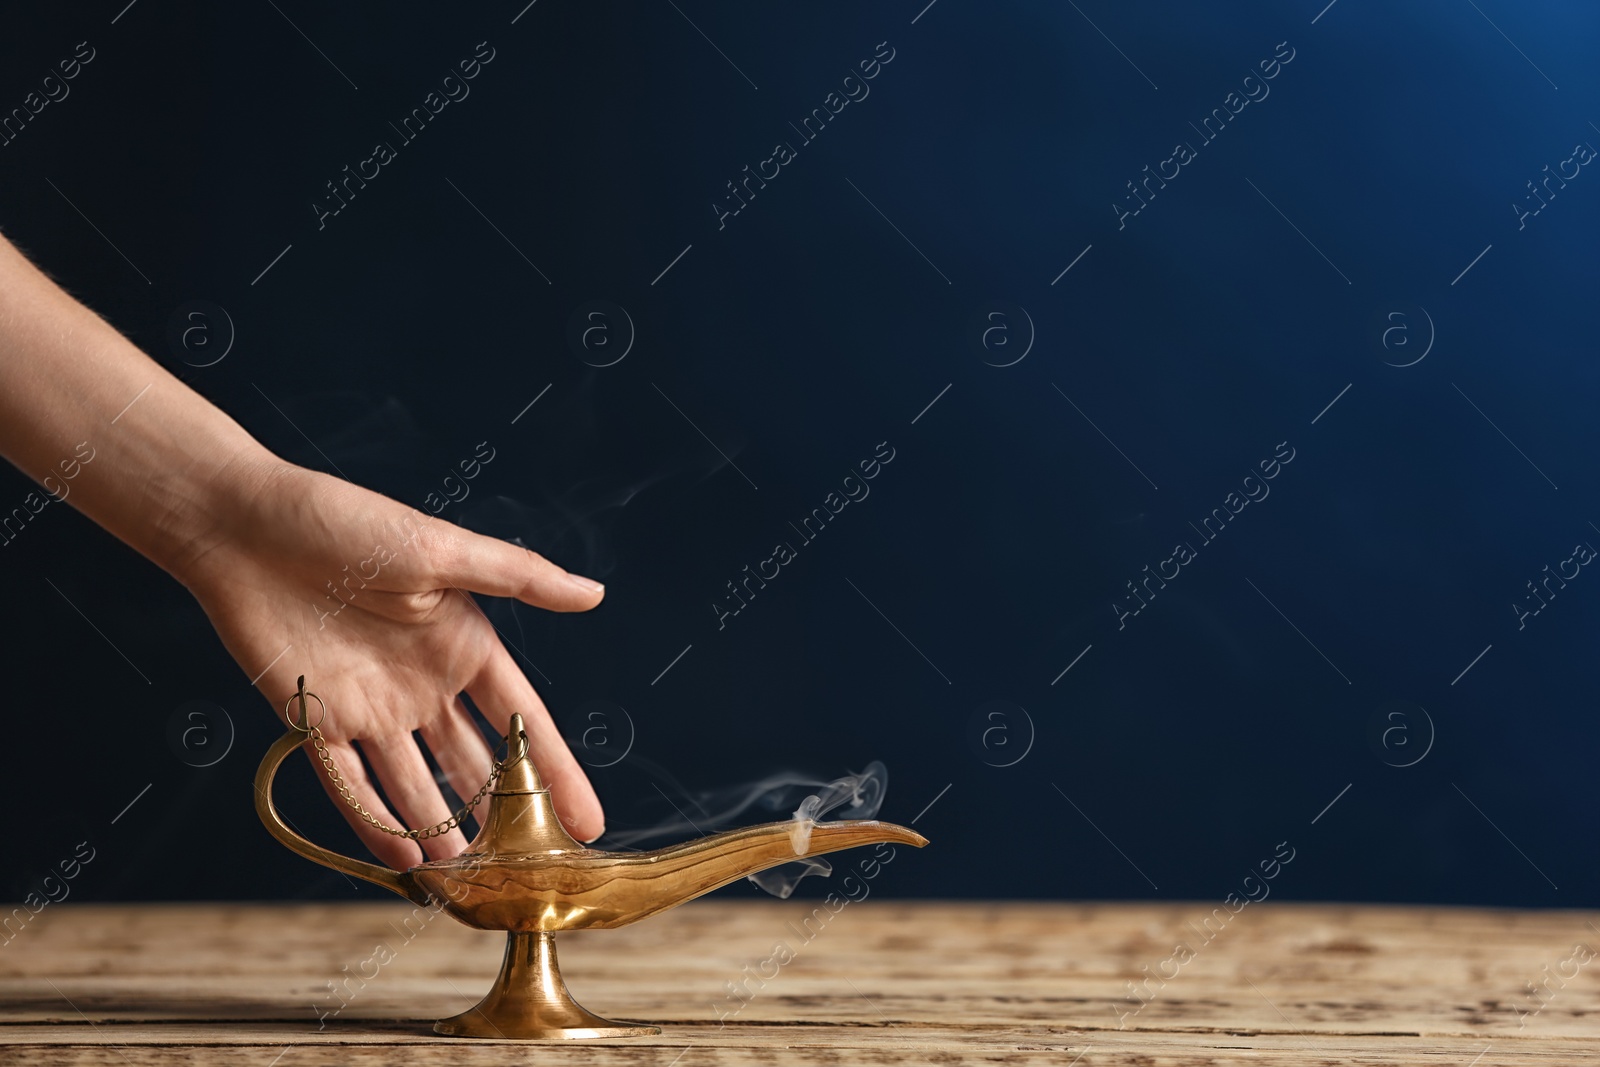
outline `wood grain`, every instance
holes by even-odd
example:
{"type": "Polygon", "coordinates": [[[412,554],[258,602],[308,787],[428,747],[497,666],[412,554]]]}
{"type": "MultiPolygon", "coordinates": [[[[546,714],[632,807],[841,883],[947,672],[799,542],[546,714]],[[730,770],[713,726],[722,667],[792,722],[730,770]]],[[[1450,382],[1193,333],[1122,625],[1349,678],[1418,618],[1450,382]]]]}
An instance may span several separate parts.
{"type": "Polygon", "coordinates": [[[563,935],[558,940],[567,985],[585,1006],[610,1018],[662,1024],[660,1037],[529,1047],[435,1037],[430,1023],[474,1004],[496,972],[504,939],[406,905],[242,905],[50,906],[0,950],[0,1064],[72,1063],[137,1067],[158,1063],[321,1064],[482,1064],[514,1062],[657,1065],[1050,1063],[1176,1065],[1228,1064],[1575,1065],[1600,1061],[1600,914],[1257,903],[1205,938],[1205,905],[942,904],[854,903],[833,914],[816,901],[697,902],[624,930],[563,935]],[[1129,1000],[1129,984],[1170,974],[1147,981],[1141,1001],[1129,1000]],[[329,985],[351,975],[342,1000],[329,985]]]}

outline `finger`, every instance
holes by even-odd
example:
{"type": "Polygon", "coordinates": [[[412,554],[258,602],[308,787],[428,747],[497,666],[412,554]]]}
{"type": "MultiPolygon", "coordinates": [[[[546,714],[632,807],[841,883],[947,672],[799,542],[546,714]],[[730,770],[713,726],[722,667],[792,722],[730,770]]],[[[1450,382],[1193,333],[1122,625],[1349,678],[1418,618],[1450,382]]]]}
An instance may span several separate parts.
{"type": "Polygon", "coordinates": [[[429,554],[436,580],[454,587],[487,595],[509,597],[553,611],[584,611],[595,607],[604,596],[604,585],[587,578],[572,574],[532,551],[501,540],[454,528],[433,544],[429,554]]]}
{"type": "MultiPolygon", "coordinates": [[[[421,726],[420,732],[424,741],[452,787],[463,802],[470,802],[488,778],[492,769],[493,757],[491,751],[468,710],[459,698],[455,698],[448,709],[438,718],[421,726]]],[[[474,814],[481,826],[486,809],[480,804],[474,814]]]]}
{"type": "MultiPolygon", "coordinates": [[[[451,813],[415,740],[408,733],[393,737],[362,739],[361,746],[386,794],[412,829],[424,829],[447,820],[451,813]]],[[[418,841],[429,859],[441,859],[457,855],[466,847],[465,837],[458,828],[443,834],[418,841]]]]}
{"type": "Polygon", "coordinates": [[[546,707],[503,645],[496,646],[478,675],[468,686],[468,693],[496,729],[506,733],[512,713],[522,714],[533,761],[551,793],[559,817],[570,833],[583,843],[595,840],[605,831],[604,813],[592,785],[557,730],[546,707]]]}
{"type": "MultiPolygon", "coordinates": [[[[369,850],[382,862],[398,871],[405,871],[423,860],[422,851],[414,842],[385,834],[368,823],[349,805],[332,783],[316,754],[314,747],[308,742],[304,747],[314,766],[316,776],[337,807],[369,850]]],[[[373,816],[388,825],[395,826],[399,821],[386,805],[368,777],[358,754],[352,745],[346,742],[332,741],[326,743],[326,750],[352,794],[373,816]]]]}

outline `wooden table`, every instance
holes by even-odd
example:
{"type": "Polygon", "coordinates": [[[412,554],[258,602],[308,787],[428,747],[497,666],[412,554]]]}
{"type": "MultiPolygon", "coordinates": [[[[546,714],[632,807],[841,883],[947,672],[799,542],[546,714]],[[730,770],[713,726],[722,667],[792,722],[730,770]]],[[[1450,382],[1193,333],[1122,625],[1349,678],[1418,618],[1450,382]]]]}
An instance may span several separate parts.
{"type": "Polygon", "coordinates": [[[447,917],[418,922],[407,905],[50,905],[0,949],[0,1063],[128,1065],[189,1062],[295,1067],[317,1064],[645,1064],[649,1065],[1034,1063],[1057,1065],[1323,1064],[1540,1065],[1559,1067],[1600,1063],[1600,932],[1596,913],[1254,904],[1224,922],[1203,905],[903,904],[865,900],[802,925],[816,901],[724,902],[699,901],[625,930],[566,935],[560,941],[567,984],[586,1006],[609,1017],[662,1024],[660,1037],[534,1046],[435,1037],[430,1021],[471,1007],[496,973],[503,938],[462,928],[447,917]],[[1145,981],[1139,1001],[1128,997],[1133,980],[1145,981]]]}

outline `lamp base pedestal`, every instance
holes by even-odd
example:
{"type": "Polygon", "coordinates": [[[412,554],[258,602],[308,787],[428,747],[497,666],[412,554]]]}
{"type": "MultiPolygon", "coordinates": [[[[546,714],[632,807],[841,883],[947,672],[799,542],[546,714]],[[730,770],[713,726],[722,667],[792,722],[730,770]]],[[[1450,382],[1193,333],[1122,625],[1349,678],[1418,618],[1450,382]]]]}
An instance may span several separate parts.
{"type": "Polygon", "coordinates": [[[553,935],[546,933],[510,933],[501,970],[492,988],[476,1006],[464,1013],[435,1022],[434,1031],[447,1036],[528,1040],[572,1040],[659,1035],[660,1027],[620,1023],[594,1015],[576,1002],[566,988],[559,971],[553,935]]]}

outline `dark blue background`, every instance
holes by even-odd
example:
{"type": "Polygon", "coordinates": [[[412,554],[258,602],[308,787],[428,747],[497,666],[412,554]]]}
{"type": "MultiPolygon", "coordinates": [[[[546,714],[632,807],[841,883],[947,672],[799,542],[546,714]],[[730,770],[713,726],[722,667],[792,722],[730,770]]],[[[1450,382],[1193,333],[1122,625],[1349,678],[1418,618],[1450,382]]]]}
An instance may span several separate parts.
{"type": "MultiPolygon", "coordinates": [[[[1283,840],[1297,859],[1272,885],[1279,897],[1581,907],[1600,904],[1593,766],[1600,580],[1583,573],[1520,632],[1511,603],[1596,531],[1594,281],[1600,181],[1587,167],[1521,230],[1510,204],[1596,130],[1596,15],[1569,4],[1064,4],[887,3],[806,5],[504,3],[445,13],[419,5],[171,5],[114,1],[13,25],[0,49],[0,105],[8,111],[85,38],[96,59],[0,155],[0,226],[54,277],[284,456],[418,504],[484,439],[498,451],[452,519],[526,544],[609,585],[604,606],[582,618],[491,608],[575,743],[596,700],[626,707],[635,738],[627,759],[591,772],[615,830],[650,824],[696,793],[796,768],[825,779],[881,758],[890,769],[885,818],[917,824],[934,842],[876,885],[883,895],[1220,899],[1283,840]],[[482,40],[495,60],[323,230],[310,205],[482,40]],[[712,604],[883,441],[896,458],[793,564],[720,632],[712,604]],[[1112,607],[1283,441],[1294,461],[1124,629],[1112,607]],[[884,40],[895,59],[720,231],[713,204],[884,40]],[[1295,52],[1268,88],[1120,231],[1113,206],[1282,42],[1295,52]],[[195,370],[167,342],[169,319],[195,298],[225,307],[238,335],[225,361],[195,370]],[[590,368],[568,342],[569,319],[591,299],[625,307],[637,339],[620,364],[590,368]],[[1394,700],[1416,706],[1386,749],[1368,736],[1394,700]],[[1006,305],[1006,349],[973,341],[993,301],[1006,305]],[[1020,706],[983,745],[973,719],[993,699],[1020,706]]],[[[249,777],[279,727],[182,588],[67,508],[50,508],[0,553],[10,723],[0,767],[11,831],[0,891],[18,897],[83,838],[99,853],[75,887],[79,899],[350,897],[354,887],[271,843],[252,813],[249,777]],[[226,759],[200,770],[175,758],[166,724],[191,699],[222,705],[238,733],[226,759]]],[[[333,847],[360,847],[298,764],[280,787],[300,827],[333,847]]],[[[6,469],[0,501],[19,504],[30,483],[6,469]]]]}

